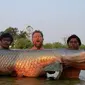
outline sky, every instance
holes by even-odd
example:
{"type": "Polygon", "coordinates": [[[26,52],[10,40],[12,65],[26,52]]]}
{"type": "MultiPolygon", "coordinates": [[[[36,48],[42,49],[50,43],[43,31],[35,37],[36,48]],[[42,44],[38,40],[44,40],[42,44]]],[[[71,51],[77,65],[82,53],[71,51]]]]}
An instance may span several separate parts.
{"type": "Polygon", "coordinates": [[[11,27],[16,27],[20,30],[24,30],[29,24],[33,29],[34,30],[41,30],[43,32],[44,36],[44,42],[47,43],[59,42],[64,43],[64,37],[67,37],[71,35],[71,34],[75,34],[79,36],[83,44],[85,44],[85,0],[0,0],[0,31],[4,31],[6,28],[11,27]]]}

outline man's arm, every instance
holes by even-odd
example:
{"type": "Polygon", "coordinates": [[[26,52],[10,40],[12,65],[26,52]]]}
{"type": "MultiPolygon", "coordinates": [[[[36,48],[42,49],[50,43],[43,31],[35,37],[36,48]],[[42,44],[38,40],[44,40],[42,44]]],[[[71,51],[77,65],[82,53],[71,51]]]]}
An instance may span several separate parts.
{"type": "Polygon", "coordinates": [[[71,56],[62,56],[62,63],[66,66],[70,66],[80,69],[85,70],[85,52],[80,53],[79,55],[71,56]]]}
{"type": "Polygon", "coordinates": [[[64,62],[66,62],[71,63],[69,62],[75,63],[79,63],[77,64],[84,62],[85,62],[85,52],[81,52],[79,55],[69,56],[62,56],[63,63],[64,62]]]}

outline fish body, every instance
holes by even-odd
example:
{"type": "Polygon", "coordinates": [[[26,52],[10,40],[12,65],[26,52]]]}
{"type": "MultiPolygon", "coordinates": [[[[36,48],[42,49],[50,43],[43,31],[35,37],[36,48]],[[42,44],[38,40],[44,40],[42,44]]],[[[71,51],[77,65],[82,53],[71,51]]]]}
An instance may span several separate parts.
{"type": "Polygon", "coordinates": [[[62,65],[59,61],[59,56],[73,56],[78,55],[83,51],[81,50],[77,51],[73,50],[63,49],[49,49],[45,50],[0,50],[0,72],[1,76],[3,74],[11,74],[13,71],[16,72],[17,76],[21,76],[19,77],[23,76],[32,77],[37,77],[44,71],[56,71],[54,72],[58,71],[59,73],[62,72],[62,65]]]}
{"type": "Polygon", "coordinates": [[[22,77],[20,76],[34,77],[38,77],[40,74],[41,73],[43,72],[43,68],[50,64],[51,64],[57,61],[57,57],[55,57],[55,56],[51,50],[41,50],[43,51],[38,50],[34,51],[30,50],[0,50],[0,72],[1,76],[3,74],[9,74],[7,73],[11,74],[14,70],[16,72],[17,76],[18,76],[22,77]]]}

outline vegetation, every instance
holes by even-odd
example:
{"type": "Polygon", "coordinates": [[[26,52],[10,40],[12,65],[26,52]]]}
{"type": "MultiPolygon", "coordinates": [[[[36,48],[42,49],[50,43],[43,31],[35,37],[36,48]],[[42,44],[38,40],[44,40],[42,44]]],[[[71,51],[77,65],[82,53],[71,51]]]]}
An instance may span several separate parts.
{"type": "MultiPolygon", "coordinates": [[[[26,36],[30,35],[30,32],[23,31],[19,31],[18,28],[8,27],[10,28],[8,28],[5,30],[0,32],[0,33],[7,32],[11,33],[14,39],[14,41],[11,46],[12,49],[27,49],[32,47],[32,43],[29,38],[29,37],[26,36]]],[[[66,41],[65,40],[67,39],[64,39],[64,42],[65,44],[59,43],[61,42],[48,43],[44,44],[44,48],[48,49],[57,48],[65,48],[66,47],[66,41]]],[[[80,48],[85,49],[85,45],[83,43],[80,48]]]]}

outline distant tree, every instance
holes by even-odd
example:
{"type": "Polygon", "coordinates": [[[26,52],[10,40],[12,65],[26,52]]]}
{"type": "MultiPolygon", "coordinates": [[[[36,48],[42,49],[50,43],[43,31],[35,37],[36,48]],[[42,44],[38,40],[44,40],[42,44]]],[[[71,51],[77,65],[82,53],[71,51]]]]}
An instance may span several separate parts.
{"type": "Polygon", "coordinates": [[[3,32],[8,32],[12,34],[12,36],[16,36],[17,35],[19,31],[18,32],[18,28],[9,27],[3,32]]]}
{"type": "Polygon", "coordinates": [[[14,41],[11,46],[11,48],[16,48],[23,49],[28,47],[29,49],[29,43],[31,46],[30,42],[31,43],[27,38],[26,36],[26,32],[24,31],[19,31],[18,28],[8,27],[10,28],[8,28],[3,32],[6,32],[11,33],[14,39],[14,41]]]}
{"type": "Polygon", "coordinates": [[[26,38],[26,32],[24,31],[20,31],[17,37],[17,39],[22,38],[26,38]]]}
{"type": "Polygon", "coordinates": [[[21,39],[16,40],[14,47],[14,48],[18,49],[22,49],[31,48],[32,44],[30,40],[23,38],[19,38],[21,39]]]}
{"type": "Polygon", "coordinates": [[[85,45],[83,43],[80,47],[81,49],[85,49],[85,45]]]}
{"type": "Polygon", "coordinates": [[[67,38],[69,37],[63,37],[64,44],[66,45],[67,43],[67,38]]]}
{"type": "Polygon", "coordinates": [[[45,45],[44,43],[44,48],[48,49],[52,49],[52,44],[50,43],[46,43],[45,45]]]}
{"type": "Polygon", "coordinates": [[[26,37],[30,40],[31,40],[33,29],[33,27],[29,25],[26,27],[26,37]]]}
{"type": "Polygon", "coordinates": [[[53,42],[53,48],[62,48],[63,46],[64,45],[59,42],[55,42],[54,44],[53,42]]]}

